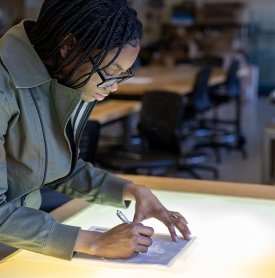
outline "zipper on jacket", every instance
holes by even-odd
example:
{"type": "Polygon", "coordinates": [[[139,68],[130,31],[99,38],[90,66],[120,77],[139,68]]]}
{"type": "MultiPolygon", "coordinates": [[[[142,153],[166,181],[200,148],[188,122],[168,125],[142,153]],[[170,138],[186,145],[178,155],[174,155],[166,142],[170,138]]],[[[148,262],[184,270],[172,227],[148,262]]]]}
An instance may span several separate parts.
{"type": "MultiPolygon", "coordinates": [[[[80,143],[81,136],[82,134],[88,119],[93,109],[97,102],[96,99],[94,102],[89,104],[89,108],[88,108],[84,111],[84,115],[82,116],[81,121],[79,124],[79,132],[77,133],[75,147],[76,147],[76,151],[78,151],[80,143]]],[[[78,154],[76,157],[76,162],[78,158],[78,154]]]]}
{"type": "Polygon", "coordinates": [[[21,197],[21,206],[25,207],[26,205],[26,196],[29,194],[27,194],[21,197]]]}
{"type": "Polygon", "coordinates": [[[89,117],[97,102],[98,101],[93,101],[95,102],[90,103],[88,107],[85,111],[85,113],[82,118],[80,123],[79,124],[79,128],[80,126],[79,132],[75,141],[74,151],[75,153],[74,159],[72,162],[71,169],[69,173],[65,176],[59,179],[44,185],[44,187],[56,186],[57,185],[64,182],[69,179],[71,175],[74,170],[76,163],[78,159],[78,152],[80,141],[81,135],[83,131],[89,117]]]}
{"type": "MultiPolygon", "coordinates": [[[[79,146],[81,135],[84,129],[84,128],[89,116],[97,102],[97,101],[92,102],[94,103],[89,104],[88,108],[86,109],[85,114],[82,118],[81,124],[81,128],[75,146],[75,150],[74,150],[76,153],[74,161],[72,161],[72,165],[70,171],[66,176],[44,185],[44,182],[45,182],[46,176],[47,166],[45,166],[45,172],[44,174],[42,186],[46,187],[55,186],[66,181],[66,180],[70,178],[70,176],[74,170],[75,166],[76,163],[78,159],[78,155],[77,154],[79,146]]],[[[28,193],[21,197],[21,206],[26,206],[26,196],[37,190],[36,188],[28,193]]],[[[42,118],[38,107],[36,103],[37,112],[38,110],[39,112],[40,118],[42,124],[42,118]]],[[[44,124],[42,130],[44,131],[43,136],[44,134],[44,138],[45,144],[46,144],[44,126],[44,124]]],[[[45,146],[45,150],[47,150],[47,145],[46,145],[45,146]]],[[[49,159],[45,159],[46,163],[49,159]]],[[[32,97],[33,99],[33,95],[31,93],[32,97]]]]}

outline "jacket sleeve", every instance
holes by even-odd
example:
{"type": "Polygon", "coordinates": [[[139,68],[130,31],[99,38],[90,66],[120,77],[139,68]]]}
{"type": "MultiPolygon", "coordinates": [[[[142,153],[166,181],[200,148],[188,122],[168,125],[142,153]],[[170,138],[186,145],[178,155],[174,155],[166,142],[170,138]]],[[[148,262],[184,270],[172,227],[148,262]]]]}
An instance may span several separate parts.
{"type": "Polygon", "coordinates": [[[64,183],[57,186],[55,189],[67,195],[74,197],[83,199],[89,202],[94,202],[100,204],[116,206],[123,207],[129,207],[130,202],[123,199],[125,185],[129,184],[131,181],[123,179],[102,169],[95,167],[90,163],[79,159],[77,163],[73,173],[70,179],[64,183]]]}
{"type": "Polygon", "coordinates": [[[71,259],[78,234],[80,228],[64,225],[59,223],[52,217],[48,214],[38,210],[22,206],[21,207],[20,200],[17,202],[15,201],[9,202],[7,197],[8,195],[8,182],[5,146],[5,137],[8,127],[8,123],[12,121],[11,113],[9,107],[9,103],[6,97],[2,91],[0,91],[0,176],[0,242],[4,243],[11,246],[64,259],[71,259]]]}

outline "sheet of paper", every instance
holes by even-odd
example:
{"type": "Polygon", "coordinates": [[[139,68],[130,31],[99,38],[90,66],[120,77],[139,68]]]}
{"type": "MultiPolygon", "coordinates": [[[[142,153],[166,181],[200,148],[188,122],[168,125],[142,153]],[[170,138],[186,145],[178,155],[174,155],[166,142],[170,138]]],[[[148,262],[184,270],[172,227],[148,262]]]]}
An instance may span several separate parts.
{"type": "MultiPolygon", "coordinates": [[[[177,242],[172,242],[170,235],[158,234],[153,235],[153,243],[150,247],[147,253],[141,253],[133,258],[127,259],[105,259],[97,257],[79,253],[74,256],[77,258],[97,260],[127,264],[153,264],[165,266],[170,266],[178,254],[184,250],[193,242],[195,237],[188,241],[181,238],[179,238],[177,242]]],[[[95,227],[90,229],[91,230],[103,232],[107,229],[95,227]]]]}

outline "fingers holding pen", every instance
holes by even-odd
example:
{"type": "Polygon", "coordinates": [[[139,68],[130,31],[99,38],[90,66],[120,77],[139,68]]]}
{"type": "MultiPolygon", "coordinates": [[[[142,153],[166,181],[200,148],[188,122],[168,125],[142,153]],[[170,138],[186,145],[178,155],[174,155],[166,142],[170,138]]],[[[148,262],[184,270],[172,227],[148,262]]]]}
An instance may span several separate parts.
{"type": "Polygon", "coordinates": [[[137,252],[142,253],[146,253],[151,245],[152,245],[153,241],[151,237],[142,235],[139,235],[136,242],[136,247],[135,247],[137,252]]]}
{"type": "Polygon", "coordinates": [[[149,247],[151,246],[153,242],[152,238],[151,238],[154,232],[152,228],[151,227],[147,227],[142,224],[138,224],[132,223],[134,224],[127,224],[130,231],[130,246],[129,244],[130,249],[133,254],[144,253],[148,252],[149,247]]]}
{"type": "Polygon", "coordinates": [[[130,229],[130,235],[132,242],[133,251],[135,252],[142,253],[146,253],[151,245],[152,245],[153,241],[151,237],[153,236],[154,232],[153,228],[146,226],[140,223],[133,223],[129,225],[128,224],[128,229],[130,229]]]}
{"type": "Polygon", "coordinates": [[[123,222],[127,224],[132,224],[134,225],[129,227],[133,228],[133,236],[135,236],[137,241],[136,243],[138,248],[137,252],[145,253],[148,251],[148,247],[152,245],[153,241],[152,241],[151,237],[154,233],[154,232],[153,228],[144,226],[143,224],[139,223],[134,224],[119,210],[117,210],[117,215],[122,221],[123,222]],[[138,229],[136,232],[135,229],[138,229]]]}
{"type": "Polygon", "coordinates": [[[148,249],[152,244],[152,240],[151,238],[154,232],[154,230],[150,227],[145,226],[140,223],[133,223],[129,224],[121,224],[106,232],[101,234],[98,239],[97,245],[101,250],[97,250],[100,255],[106,258],[129,258],[139,253],[147,253],[148,249]],[[100,253],[104,251],[104,254],[100,253]]]}
{"type": "Polygon", "coordinates": [[[136,224],[132,224],[133,228],[133,241],[136,251],[142,253],[146,253],[151,245],[152,245],[153,241],[151,237],[153,236],[154,232],[153,228],[146,226],[140,223],[136,224]]]}

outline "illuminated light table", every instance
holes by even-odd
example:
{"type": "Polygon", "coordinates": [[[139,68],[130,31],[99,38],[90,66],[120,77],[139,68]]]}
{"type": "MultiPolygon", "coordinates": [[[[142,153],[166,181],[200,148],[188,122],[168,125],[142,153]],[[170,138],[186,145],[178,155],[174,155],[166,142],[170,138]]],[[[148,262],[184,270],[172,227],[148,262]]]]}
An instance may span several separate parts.
{"type": "MultiPolygon", "coordinates": [[[[26,251],[20,251],[12,255],[0,264],[0,278],[63,277],[69,278],[108,277],[127,277],[136,278],[152,276],[160,278],[177,277],[197,278],[201,277],[234,278],[275,278],[275,188],[270,186],[180,179],[137,176],[123,176],[152,188],[161,201],[170,209],[179,211],[187,218],[192,233],[196,238],[190,246],[178,256],[171,266],[145,265],[136,265],[90,260],[75,258],[71,261],[66,261],[37,254],[26,251]]],[[[120,224],[120,220],[115,216],[116,208],[97,205],[90,205],[78,200],[74,200],[52,213],[58,218],[63,219],[72,216],[66,220],[66,224],[77,225],[87,229],[92,226],[109,227],[120,224]]],[[[153,226],[157,233],[167,233],[166,227],[155,220],[146,220],[145,224],[153,226]]],[[[129,218],[133,217],[133,205],[128,209],[123,211],[129,218]]]]}

